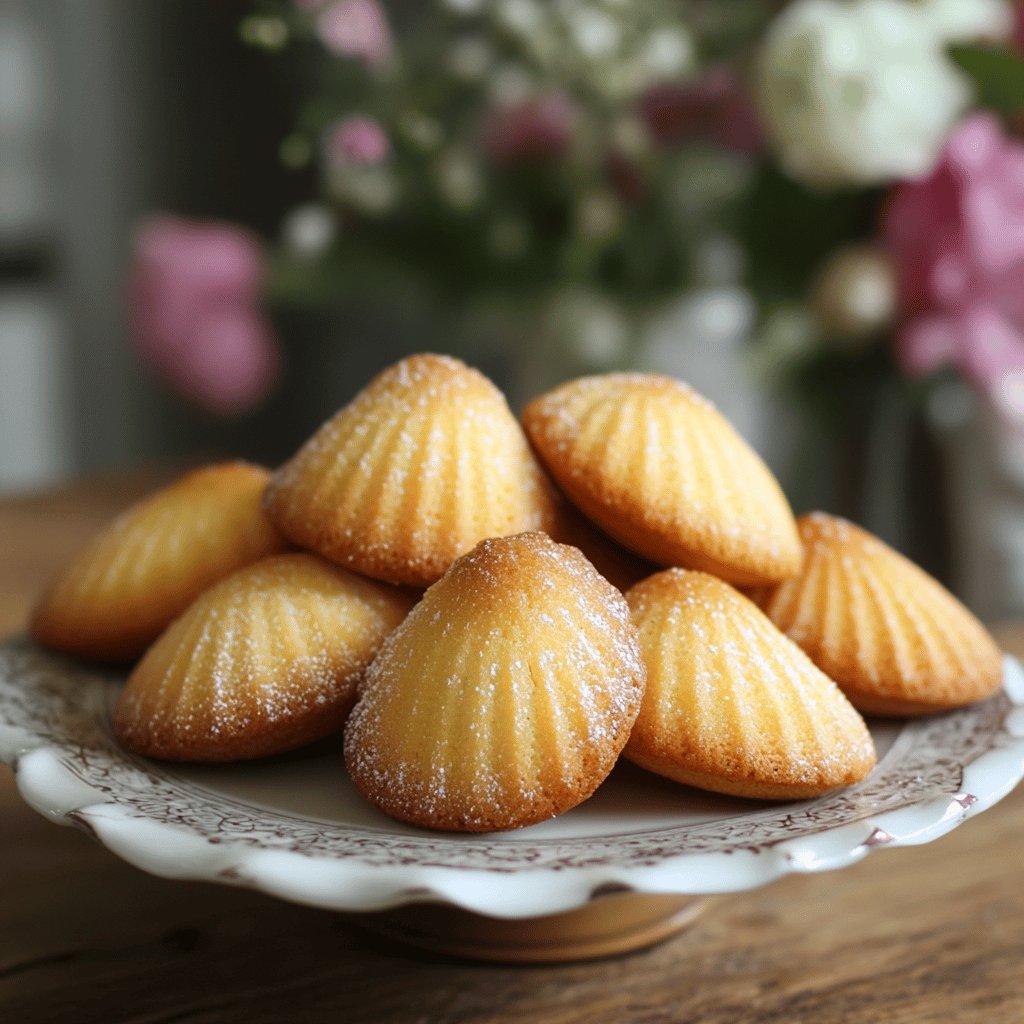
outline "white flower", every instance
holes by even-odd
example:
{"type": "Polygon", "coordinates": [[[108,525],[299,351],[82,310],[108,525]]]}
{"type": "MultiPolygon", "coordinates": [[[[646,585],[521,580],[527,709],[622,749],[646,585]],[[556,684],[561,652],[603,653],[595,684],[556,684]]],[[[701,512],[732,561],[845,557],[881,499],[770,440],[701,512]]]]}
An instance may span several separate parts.
{"type": "Polygon", "coordinates": [[[283,222],[281,231],[283,244],[288,250],[301,259],[313,259],[323,254],[331,246],[336,234],[336,221],[330,209],[320,204],[308,203],[296,207],[287,216],[283,222]]]}
{"type": "Polygon", "coordinates": [[[452,149],[442,155],[435,166],[435,176],[438,188],[447,202],[456,209],[467,210],[478,204],[483,195],[484,187],[483,179],[477,162],[466,152],[456,149],[452,149]]]}
{"type": "Polygon", "coordinates": [[[582,236],[590,240],[602,241],[615,234],[620,226],[622,218],[621,205],[610,191],[603,189],[594,189],[584,193],[578,202],[577,211],[578,228],[582,236]]]}
{"type": "Polygon", "coordinates": [[[941,38],[950,42],[966,41],[977,38],[1000,39],[1008,35],[1012,29],[1013,13],[1006,0],[919,0],[920,9],[930,23],[932,29],[941,38]]]}
{"type": "Polygon", "coordinates": [[[843,347],[855,350],[891,323],[896,310],[896,281],[890,260],[882,250],[873,245],[855,244],[837,249],[822,267],[811,293],[811,307],[820,330],[843,347]]]}
{"type": "Polygon", "coordinates": [[[678,75],[689,67],[693,60],[693,42],[689,35],[680,28],[663,27],[652,33],[642,50],[642,60],[650,76],[658,77],[670,77],[678,75]]]}
{"type": "Polygon", "coordinates": [[[328,192],[334,197],[353,206],[369,215],[381,215],[391,210],[398,200],[398,182],[393,172],[385,166],[353,166],[330,172],[327,178],[328,192]]]}
{"type": "Polygon", "coordinates": [[[1003,420],[1018,426],[1024,426],[1024,370],[1013,370],[1003,374],[999,379],[988,397],[1003,420]]]}
{"type": "Polygon", "coordinates": [[[773,22],[764,41],[759,67],[759,98],[767,130],[785,170],[800,180],[819,186],[865,184],[918,176],[930,171],[946,135],[971,98],[968,84],[942,51],[949,29],[933,19],[934,5],[892,0],[796,0],[773,22]]]}
{"type": "Polygon", "coordinates": [[[505,0],[497,6],[498,18],[511,32],[525,37],[540,30],[545,20],[545,13],[541,6],[533,0],[505,0]]]}
{"type": "Polygon", "coordinates": [[[618,25],[611,17],[598,9],[584,7],[572,12],[568,19],[568,26],[573,41],[577,49],[586,57],[593,59],[609,56],[617,51],[620,43],[620,34],[618,25]]]}

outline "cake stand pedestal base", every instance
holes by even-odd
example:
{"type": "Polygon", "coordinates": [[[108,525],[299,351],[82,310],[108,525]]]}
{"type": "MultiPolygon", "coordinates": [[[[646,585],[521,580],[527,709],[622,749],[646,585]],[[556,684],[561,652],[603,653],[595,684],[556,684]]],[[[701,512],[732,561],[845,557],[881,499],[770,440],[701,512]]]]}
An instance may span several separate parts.
{"type": "Polygon", "coordinates": [[[525,918],[496,918],[441,904],[419,904],[371,914],[351,915],[351,923],[398,941],[435,952],[476,960],[510,963],[551,963],[597,959],[631,952],[659,943],[689,925],[701,912],[708,901],[707,897],[618,893],[597,898],[579,909],[551,915],[525,918]]]}

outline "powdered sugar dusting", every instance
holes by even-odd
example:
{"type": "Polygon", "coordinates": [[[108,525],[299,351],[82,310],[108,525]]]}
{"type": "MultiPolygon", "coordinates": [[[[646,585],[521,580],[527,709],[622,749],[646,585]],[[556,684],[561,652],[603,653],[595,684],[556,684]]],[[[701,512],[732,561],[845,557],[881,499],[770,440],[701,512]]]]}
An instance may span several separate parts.
{"type": "Polygon", "coordinates": [[[827,513],[815,512],[802,517],[798,524],[807,555],[800,575],[760,598],[773,620],[849,693],[856,704],[878,713],[942,710],[986,697],[998,686],[1000,675],[998,647],[981,624],[955,597],[917,565],[859,526],[827,513]]]}
{"type": "Polygon", "coordinates": [[[587,796],[610,769],[639,707],[644,671],[625,601],[574,548],[557,545],[541,533],[486,540],[457,562],[385,644],[370,669],[346,732],[346,758],[357,785],[390,814],[422,824],[472,830],[510,827],[558,813],[587,796]]]}
{"type": "Polygon", "coordinates": [[[875,761],[870,737],[862,720],[827,676],[814,666],[801,650],[777,630],[756,607],[722,581],[702,573],[673,569],[653,576],[627,593],[651,668],[648,693],[627,752],[649,767],[674,777],[676,772],[692,772],[730,784],[776,787],[779,797],[790,787],[825,791],[863,776],[875,761]]]}
{"type": "Polygon", "coordinates": [[[551,500],[529,446],[501,393],[480,373],[449,357],[426,355],[409,358],[385,371],[317,433],[277,475],[269,493],[269,506],[282,528],[292,539],[364,574],[409,585],[426,585],[438,578],[453,560],[485,537],[550,527],[554,515],[551,500]]]}
{"type": "Polygon", "coordinates": [[[660,393],[674,394],[682,397],[688,402],[707,410],[715,410],[714,404],[687,383],[672,377],[644,372],[619,372],[577,378],[552,390],[541,396],[532,403],[544,416],[557,417],[570,429],[579,423],[573,417],[573,409],[589,405],[595,397],[615,401],[618,396],[637,392],[653,394],[660,393]]]}
{"type": "Polygon", "coordinates": [[[524,425],[551,473],[572,498],[606,530],[657,564],[699,565],[746,584],[783,578],[796,569],[801,554],[793,516],[779,485],[761,459],[710,404],[681,381],[645,374],[609,374],[568,382],[529,404],[523,414],[524,425]]]}
{"type": "Polygon", "coordinates": [[[258,733],[260,743],[285,750],[296,722],[314,715],[336,728],[355,695],[355,685],[387,633],[400,622],[411,602],[402,594],[366,580],[360,580],[309,555],[297,554],[269,558],[233,575],[205,594],[158,642],[134,672],[118,706],[119,734],[144,752],[218,760],[218,743],[224,757],[258,733]]]}

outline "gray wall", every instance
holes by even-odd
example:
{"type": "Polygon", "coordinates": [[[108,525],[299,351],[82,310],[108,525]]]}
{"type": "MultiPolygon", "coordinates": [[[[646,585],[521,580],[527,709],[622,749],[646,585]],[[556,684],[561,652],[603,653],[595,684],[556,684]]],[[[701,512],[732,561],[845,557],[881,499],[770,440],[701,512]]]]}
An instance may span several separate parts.
{"type": "Polygon", "coordinates": [[[282,212],[309,184],[284,173],[276,161],[277,145],[291,118],[292,94],[271,60],[239,43],[236,26],[248,3],[192,0],[2,0],[0,14],[0,490],[22,489],[99,468],[198,451],[209,454],[246,447],[244,454],[259,454],[272,430],[264,423],[225,424],[177,404],[138,362],[124,334],[123,286],[134,222],[149,209],[235,219],[272,233],[282,212]]]}

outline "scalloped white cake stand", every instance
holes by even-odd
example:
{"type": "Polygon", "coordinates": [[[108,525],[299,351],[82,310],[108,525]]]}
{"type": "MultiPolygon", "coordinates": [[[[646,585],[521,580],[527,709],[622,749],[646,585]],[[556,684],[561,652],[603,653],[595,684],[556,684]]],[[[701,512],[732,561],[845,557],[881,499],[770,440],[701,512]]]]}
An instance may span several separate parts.
{"type": "Polygon", "coordinates": [[[473,835],[436,834],[395,823],[369,806],[347,780],[337,740],[266,761],[216,767],[166,765],[121,751],[110,734],[110,711],[123,676],[84,668],[17,638],[0,645],[0,758],[14,767],[20,792],[31,806],[56,822],[81,827],[126,861],[158,875],[248,886],[293,901],[358,914],[360,922],[421,946],[478,958],[518,961],[580,959],[637,949],[672,934],[695,916],[706,896],[762,886],[786,874],[841,869],[878,848],[930,842],[1009,793],[1024,774],[1024,668],[1007,656],[1002,693],[968,709],[907,722],[871,722],[880,762],[865,783],[822,798],[796,803],[760,803],[700,793],[622,763],[591,800],[557,819],[512,833],[473,835]]]}

